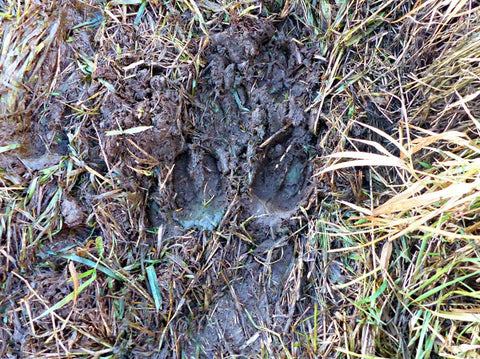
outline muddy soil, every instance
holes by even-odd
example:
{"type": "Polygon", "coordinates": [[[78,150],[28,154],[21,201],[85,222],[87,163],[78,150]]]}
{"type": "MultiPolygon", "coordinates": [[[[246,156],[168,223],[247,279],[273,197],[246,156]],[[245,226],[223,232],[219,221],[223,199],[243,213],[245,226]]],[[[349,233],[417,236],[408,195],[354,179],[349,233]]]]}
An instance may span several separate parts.
{"type": "Polygon", "coordinates": [[[283,288],[286,283],[294,263],[293,247],[285,243],[276,249],[272,242],[271,247],[267,246],[260,247],[248,258],[243,271],[222,297],[212,305],[208,314],[193,325],[191,340],[186,342],[185,351],[188,357],[197,357],[216,358],[227,352],[239,354],[243,357],[250,357],[259,353],[260,332],[257,327],[269,328],[281,332],[288,321],[288,308],[285,304],[286,299],[282,297],[283,288]],[[270,269],[262,274],[266,267],[270,269]]]}
{"type": "Polygon", "coordinates": [[[310,179],[309,174],[310,176],[307,147],[309,142],[310,135],[305,133],[300,127],[292,131],[282,133],[281,137],[268,146],[259,159],[257,165],[251,188],[251,192],[262,204],[268,212],[286,212],[294,210],[299,202],[310,179]]]}
{"type": "Polygon", "coordinates": [[[288,24],[244,21],[212,35],[211,42],[205,53],[206,65],[199,77],[193,102],[188,111],[192,116],[184,124],[182,134],[188,150],[176,156],[172,179],[173,189],[177,204],[173,217],[183,228],[214,229],[222,222],[222,230],[229,228],[229,219],[249,220],[247,230],[254,235],[255,249],[250,255],[251,246],[242,246],[243,269],[234,275],[235,280],[209,308],[190,323],[192,336],[184,342],[187,356],[216,357],[226,353],[235,353],[247,356],[259,353],[259,339],[262,334],[251,322],[283,332],[289,313],[287,302],[279,300],[292,268],[294,255],[293,243],[285,239],[279,247],[274,245],[299,228],[289,219],[306,198],[311,180],[311,159],[315,154],[316,139],[311,132],[311,114],[304,111],[315,95],[314,89],[321,74],[321,66],[313,60],[313,52],[306,46],[299,46],[288,32],[288,24]],[[229,205],[236,205],[234,214],[224,218],[229,205]],[[262,257],[268,252],[269,261],[262,257]]]}
{"type": "Polygon", "coordinates": [[[210,154],[206,153],[191,155],[189,151],[177,157],[173,173],[173,187],[175,194],[175,202],[178,208],[173,217],[185,228],[195,228],[208,230],[212,230],[217,227],[222,217],[225,210],[225,180],[220,172],[218,160],[210,154]]]}
{"type": "MultiPolygon", "coordinates": [[[[190,145],[193,157],[199,156],[198,151],[206,151],[216,160],[218,170],[226,181],[226,186],[219,186],[216,195],[219,202],[221,197],[232,200],[234,193],[241,193],[241,197],[255,198],[270,212],[283,212],[295,209],[309,181],[308,157],[314,154],[314,138],[309,132],[310,114],[305,112],[308,103],[312,102],[313,90],[320,75],[320,67],[312,66],[312,53],[308,47],[299,47],[280,25],[259,21],[250,23],[246,21],[231,26],[224,31],[212,35],[211,42],[205,53],[206,65],[200,75],[193,104],[189,112],[193,116],[185,123],[184,137],[190,145]]],[[[190,175],[193,179],[198,171],[196,166],[190,166],[190,175]]],[[[175,193],[180,191],[174,174],[175,193]]],[[[246,208],[252,215],[252,209],[246,208]]]]}
{"type": "Polygon", "coordinates": [[[311,160],[316,154],[316,138],[312,133],[312,124],[316,114],[305,111],[314,98],[322,70],[321,64],[314,60],[315,49],[294,40],[303,34],[294,32],[288,22],[277,23],[245,20],[231,25],[211,35],[210,43],[204,51],[205,65],[201,71],[192,96],[186,96],[163,77],[161,71],[141,70],[126,86],[110,96],[100,110],[99,129],[103,132],[152,125],[149,130],[130,136],[103,136],[107,161],[130,179],[132,188],[139,185],[150,188],[149,211],[150,225],[164,228],[166,237],[181,236],[186,233],[220,230],[226,232],[239,223],[247,221],[245,228],[252,236],[252,245],[241,244],[238,255],[242,259],[241,270],[230,273],[234,283],[225,287],[218,282],[214,302],[205,311],[197,307],[198,314],[188,324],[188,334],[184,334],[183,348],[187,357],[217,357],[225,353],[252,355],[259,352],[258,342],[261,335],[252,322],[282,331],[291,311],[287,301],[278,301],[289,276],[294,258],[294,246],[286,238],[300,228],[290,218],[307,199],[311,182],[311,160]],[[160,177],[150,183],[138,174],[142,170],[152,170],[160,177]],[[272,321],[272,315],[282,319],[272,321]]]}
{"type": "MultiPolygon", "coordinates": [[[[196,310],[196,315],[188,320],[186,331],[181,334],[181,347],[186,357],[219,357],[227,353],[251,356],[260,353],[259,343],[263,333],[258,327],[267,327],[279,333],[285,332],[293,314],[293,307],[285,296],[293,290],[291,274],[296,255],[292,235],[302,236],[298,222],[292,219],[302,205],[308,202],[312,180],[312,160],[317,154],[317,137],[311,132],[317,113],[305,110],[314,101],[322,74],[322,65],[314,56],[318,49],[296,40],[304,36],[302,28],[288,20],[281,22],[245,19],[213,33],[202,55],[205,61],[191,94],[186,94],[181,86],[166,77],[164,68],[144,66],[126,81],[117,81],[115,71],[100,62],[92,77],[115,83],[115,92],[109,91],[83,135],[88,143],[85,156],[93,170],[116,179],[114,183],[129,194],[147,193],[146,198],[136,201],[137,213],[142,213],[145,199],[148,215],[145,226],[152,230],[161,226],[166,241],[195,235],[199,242],[217,232],[240,243],[235,253],[229,253],[231,261],[225,277],[213,283],[214,301],[203,309],[191,297],[188,305],[196,310]],[[235,234],[241,227],[247,242],[235,234]]],[[[41,117],[49,124],[43,127],[48,144],[23,157],[24,171],[41,170],[68,153],[65,129],[78,120],[66,107],[53,100],[51,106],[41,117]]],[[[94,190],[89,186],[90,193],[75,193],[64,197],[59,210],[66,227],[83,227],[93,204],[94,190]]],[[[126,227],[125,253],[138,250],[138,232],[126,212],[111,210],[111,217],[120,230],[126,227]]],[[[83,92],[62,90],[65,97],[89,98],[101,88],[94,80],[83,92]]],[[[54,302],[52,286],[45,285],[45,296],[54,302]]],[[[76,76],[65,79],[73,88],[81,79],[76,76]]],[[[89,46],[79,43],[84,51],[95,53],[89,46]]],[[[142,245],[149,246],[157,240],[156,236],[142,245]]],[[[40,279],[46,283],[52,278],[46,275],[40,279]]],[[[200,273],[199,282],[206,280],[200,273]]],[[[72,288],[63,288],[66,294],[72,288]]]]}

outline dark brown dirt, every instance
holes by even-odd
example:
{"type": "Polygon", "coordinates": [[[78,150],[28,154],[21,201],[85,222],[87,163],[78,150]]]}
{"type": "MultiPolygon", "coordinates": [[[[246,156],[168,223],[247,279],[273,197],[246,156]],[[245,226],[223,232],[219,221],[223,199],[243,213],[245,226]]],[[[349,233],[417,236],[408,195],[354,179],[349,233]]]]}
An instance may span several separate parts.
{"type": "Polygon", "coordinates": [[[296,127],[307,128],[309,121],[308,114],[304,111],[314,95],[312,91],[320,75],[320,67],[309,66],[313,55],[308,47],[299,48],[291,38],[288,39],[282,29],[277,29],[269,22],[260,22],[251,24],[247,23],[233,25],[225,31],[212,36],[212,43],[206,54],[206,67],[202,73],[196,91],[195,119],[191,126],[192,137],[202,140],[205,146],[211,147],[222,160],[223,172],[240,167],[246,172],[250,172],[252,164],[263,151],[260,145],[283,128],[296,127]]]}
{"type": "Polygon", "coordinates": [[[150,76],[149,70],[140,70],[136,78],[130,80],[128,86],[109,96],[100,110],[101,116],[98,122],[98,126],[102,133],[107,131],[124,130],[141,126],[154,126],[150,129],[133,135],[103,136],[104,144],[106,149],[107,159],[112,166],[116,166],[127,175],[134,169],[150,168],[160,163],[172,163],[177,154],[184,149],[184,142],[177,124],[180,115],[178,102],[181,98],[181,94],[176,90],[162,87],[162,76],[150,76]]]}
{"type": "Polygon", "coordinates": [[[199,157],[198,152],[191,154],[187,152],[177,157],[173,173],[173,188],[176,196],[175,201],[178,208],[174,216],[185,228],[193,227],[212,230],[219,224],[225,209],[225,181],[220,171],[217,159],[210,154],[201,152],[199,157]]]}
{"type": "Polygon", "coordinates": [[[298,202],[301,198],[308,183],[310,171],[309,172],[308,153],[305,148],[309,143],[310,134],[301,134],[305,131],[298,127],[296,131],[292,131],[285,133],[268,147],[259,160],[252,185],[252,192],[262,203],[268,211],[273,212],[277,211],[284,212],[290,211],[295,209],[298,202]]]}
{"type": "Polygon", "coordinates": [[[288,245],[280,250],[274,250],[275,245],[269,242],[266,246],[259,247],[247,261],[244,269],[223,297],[213,304],[208,315],[204,317],[194,325],[192,340],[186,342],[186,349],[187,357],[194,357],[197,352],[200,357],[213,358],[221,357],[224,352],[238,353],[243,357],[251,357],[258,353],[260,337],[255,326],[273,328],[281,332],[288,319],[288,311],[281,294],[283,287],[286,283],[294,260],[292,246],[288,245]],[[266,266],[272,266],[267,278],[258,278],[263,269],[259,261],[264,262],[266,266]],[[259,283],[264,281],[265,285],[259,283]]]}
{"type": "Polygon", "coordinates": [[[179,222],[188,228],[213,229],[222,219],[228,204],[241,203],[222,226],[229,228],[228,219],[249,218],[248,231],[255,234],[256,251],[254,256],[248,255],[248,246],[241,249],[248,264],[242,264],[243,269],[233,275],[234,284],[210,306],[210,310],[198,316],[190,325],[194,340],[186,339],[185,343],[188,356],[198,352],[201,357],[217,357],[225,353],[237,353],[247,356],[258,353],[256,330],[249,317],[259,326],[275,327],[281,333],[286,321],[271,318],[288,318],[289,311],[287,303],[278,301],[293,264],[293,244],[280,238],[298,229],[295,224],[282,223],[283,218],[288,219],[304,197],[310,182],[311,166],[309,159],[314,154],[315,137],[309,131],[310,115],[304,111],[315,95],[313,90],[320,76],[321,67],[313,61],[311,48],[298,46],[287,33],[288,25],[246,21],[231,26],[224,31],[213,35],[205,54],[206,66],[200,74],[193,102],[189,112],[193,115],[182,130],[189,150],[177,156],[173,173],[173,189],[179,213],[188,212],[179,222]],[[272,277],[259,280],[258,275],[263,268],[253,257],[261,258],[268,252],[270,257],[265,266],[272,277]],[[200,202],[212,201],[207,207],[201,207],[200,202]],[[208,218],[208,227],[203,221],[208,218]]]}
{"type": "Polygon", "coordinates": [[[316,49],[296,44],[287,22],[276,24],[266,21],[245,21],[228,26],[222,31],[211,35],[210,43],[203,54],[206,61],[191,96],[187,96],[156,71],[142,69],[102,105],[97,123],[99,132],[133,128],[140,126],[153,126],[143,132],[130,135],[101,136],[109,164],[122,172],[125,179],[124,186],[150,186],[151,197],[149,204],[150,224],[164,229],[164,236],[171,238],[180,237],[187,233],[216,230],[222,222],[222,230],[229,232],[240,221],[248,220],[247,230],[254,235],[254,255],[249,254],[251,246],[241,245],[237,254],[248,262],[238,271],[226,270],[235,282],[221,293],[222,283],[214,284],[215,298],[208,310],[197,309],[195,319],[187,323],[190,334],[184,333],[185,354],[215,357],[227,352],[254,355],[259,349],[255,345],[259,337],[248,316],[259,325],[275,326],[281,333],[287,319],[272,321],[271,315],[286,318],[293,317],[286,301],[278,302],[291,269],[294,253],[293,243],[288,242],[288,234],[298,230],[297,224],[288,220],[305,198],[310,183],[311,167],[310,159],[316,154],[315,137],[311,132],[312,114],[305,111],[316,94],[314,90],[321,75],[321,65],[312,58],[316,49]],[[137,170],[154,170],[160,178],[149,183],[137,170]],[[258,280],[259,271],[266,269],[264,279],[258,280]],[[265,267],[259,265],[257,260],[266,261],[265,267]]]}
{"type": "MultiPolygon", "coordinates": [[[[194,297],[187,296],[187,306],[196,312],[194,319],[184,315],[185,332],[180,333],[180,348],[188,356],[218,357],[225,353],[257,354],[260,334],[249,318],[258,325],[273,327],[281,333],[294,313],[287,300],[282,297],[295,257],[295,249],[289,235],[300,230],[298,223],[290,219],[307,198],[312,170],[311,160],[316,154],[316,137],[310,132],[315,114],[304,111],[314,99],[322,71],[321,64],[314,59],[315,48],[297,43],[294,37],[303,37],[289,21],[276,23],[266,20],[243,20],[211,34],[210,42],[202,55],[206,61],[190,94],[186,94],[182,86],[166,77],[164,69],[147,66],[141,68],[126,80],[120,80],[115,70],[100,61],[96,73],[83,77],[75,73],[67,76],[59,91],[63,102],[85,101],[82,105],[95,107],[95,103],[85,100],[99,91],[105,91],[96,79],[110,81],[116,92],[109,91],[80,134],[85,146],[80,157],[87,161],[92,170],[115,179],[114,185],[122,190],[122,199],[113,200],[107,193],[117,188],[95,188],[92,174],[81,182],[81,190],[64,192],[56,212],[66,230],[56,233],[51,240],[33,249],[41,252],[37,259],[53,264],[47,250],[55,244],[65,245],[63,236],[79,231],[69,248],[85,246],[81,253],[92,250],[92,235],[103,235],[106,248],[115,240],[116,256],[129,266],[159,239],[145,235],[145,229],[162,228],[165,242],[181,248],[182,254],[175,263],[192,262],[193,269],[204,256],[199,244],[218,230],[237,241],[235,234],[244,222],[249,243],[238,241],[235,254],[229,252],[230,241],[225,245],[226,259],[221,277],[207,283],[215,293],[212,303],[204,308],[197,306],[194,297]],[[100,227],[90,231],[87,221],[98,221],[100,227]],[[145,125],[141,132],[127,132],[145,125]],[[196,238],[184,245],[181,240],[196,238]]],[[[36,114],[35,128],[42,128],[42,144],[19,160],[25,168],[19,174],[38,171],[58,162],[69,153],[67,133],[83,119],[62,102],[51,97],[47,110],[36,114]]],[[[65,285],[67,274],[36,269],[27,278],[38,277],[39,294],[51,305],[72,291],[72,284],[65,285]],[[61,294],[56,292],[57,287],[63,287],[61,294]]],[[[105,304],[93,304],[84,292],[84,299],[77,301],[74,319],[86,324],[94,323],[105,304]]],[[[159,273],[163,297],[168,298],[172,290],[179,299],[185,290],[175,269],[160,267],[165,271],[159,273]]],[[[78,33],[80,41],[75,45],[85,53],[95,53],[91,45],[94,32],[86,28],[78,33]]],[[[165,323],[148,311],[145,328],[154,332],[165,323]]],[[[117,337],[100,326],[92,330],[107,342],[117,337]]],[[[199,291],[207,277],[218,275],[193,272],[200,282],[191,291],[199,291]]],[[[122,299],[126,306],[145,301],[138,294],[122,299]]],[[[41,314],[46,308],[38,303],[32,308],[33,316],[41,314]]],[[[40,331],[48,332],[50,323],[45,317],[40,324],[40,331]]],[[[140,343],[151,351],[156,350],[151,341],[141,339],[140,343]]],[[[104,289],[114,298],[123,297],[122,291],[104,289]]],[[[26,331],[19,336],[18,343],[31,339],[26,331]]],[[[172,309],[164,302],[161,313],[166,316],[172,309]]],[[[58,312],[65,317],[69,315],[70,305],[58,312]]],[[[78,23],[86,18],[76,19],[72,9],[71,21],[78,23]]],[[[22,283],[13,277],[17,287],[22,283]]]]}
{"type": "Polygon", "coordinates": [[[320,66],[311,66],[312,54],[307,47],[301,48],[290,38],[286,36],[282,26],[275,27],[271,22],[258,22],[234,24],[223,32],[212,35],[211,44],[205,55],[207,64],[200,76],[192,108],[193,118],[186,125],[185,136],[192,146],[205,149],[218,159],[219,169],[228,180],[227,189],[227,198],[232,198],[234,193],[239,190],[244,193],[250,192],[271,211],[284,211],[294,209],[308,182],[308,150],[313,138],[308,132],[309,116],[305,110],[313,95],[312,90],[319,76],[320,66]]]}

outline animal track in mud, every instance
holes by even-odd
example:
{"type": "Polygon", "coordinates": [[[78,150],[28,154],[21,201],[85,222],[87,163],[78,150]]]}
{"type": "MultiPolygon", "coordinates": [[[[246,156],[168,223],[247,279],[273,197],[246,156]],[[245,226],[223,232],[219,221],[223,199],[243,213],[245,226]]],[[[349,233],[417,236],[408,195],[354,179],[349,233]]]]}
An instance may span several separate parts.
{"type": "Polygon", "coordinates": [[[219,170],[217,159],[210,154],[203,151],[194,151],[190,150],[178,156],[175,162],[175,166],[173,172],[173,185],[176,196],[175,201],[179,210],[174,213],[174,218],[183,226],[187,228],[192,227],[207,230],[213,230],[219,223],[225,210],[225,182],[223,176],[219,170]]]}
{"type": "Polygon", "coordinates": [[[253,179],[251,189],[254,196],[263,203],[267,210],[274,212],[286,212],[295,209],[303,194],[308,182],[310,168],[308,158],[308,154],[305,149],[305,143],[308,143],[307,136],[298,134],[302,131],[297,130],[290,134],[283,134],[282,137],[270,144],[259,163],[257,170],[253,179]]]}
{"type": "MultiPolygon", "coordinates": [[[[200,72],[195,90],[194,101],[188,104],[189,119],[183,122],[182,132],[192,139],[189,150],[177,157],[173,177],[173,189],[176,194],[176,205],[179,210],[174,213],[174,219],[185,227],[194,227],[200,229],[214,229],[223,218],[227,205],[239,203],[231,208],[235,219],[230,222],[227,215],[224,230],[228,232],[229,223],[251,219],[246,222],[246,230],[258,246],[265,244],[268,249],[268,256],[281,257],[280,261],[262,262],[271,267],[271,277],[265,281],[259,280],[260,268],[254,256],[264,255],[261,250],[250,255],[250,246],[241,242],[237,250],[245,255],[246,263],[242,260],[242,267],[235,275],[236,280],[228,285],[235,295],[227,291],[208,309],[196,308],[206,315],[198,316],[190,323],[193,335],[185,338],[185,348],[188,358],[200,350],[200,357],[218,357],[222,351],[242,353],[245,357],[254,355],[259,347],[260,337],[245,347],[246,342],[258,332],[244,316],[244,310],[250,314],[254,322],[270,323],[283,327],[290,309],[279,300],[294,263],[295,249],[293,241],[287,241],[281,249],[268,245],[269,241],[275,242],[298,228],[294,221],[285,221],[296,209],[306,193],[312,171],[309,147],[317,141],[311,131],[317,115],[315,110],[306,111],[317,95],[318,83],[323,74],[322,64],[315,59],[316,46],[300,45],[293,39],[302,37],[302,33],[292,33],[288,21],[282,24],[265,21],[245,20],[231,25],[212,35],[210,44],[203,54],[206,66],[200,72]],[[199,150],[208,148],[212,154],[199,150]]],[[[228,248],[223,255],[228,256],[228,248]]]]}
{"type": "MultiPolygon", "coordinates": [[[[310,66],[314,55],[308,46],[299,47],[288,35],[288,30],[267,21],[247,22],[233,25],[221,32],[212,35],[212,41],[205,53],[207,66],[201,72],[195,93],[195,101],[188,110],[194,120],[185,122],[184,133],[193,135],[190,150],[177,157],[173,177],[173,189],[176,194],[176,206],[179,210],[173,214],[174,219],[186,228],[214,229],[220,221],[225,210],[225,204],[238,189],[242,196],[247,192],[259,202],[269,213],[286,214],[295,209],[304,194],[310,172],[310,165],[304,147],[311,144],[312,136],[308,134],[313,113],[306,113],[307,104],[313,100],[312,88],[317,84],[321,71],[320,65],[310,66]],[[247,187],[235,188],[237,182],[231,183],[223,175],[228,173],[230,178],[253,178],[247,187]],[[266,148],[259,148],[271,136],[275,137],[266,148]],[[212,154],[196,151],[201,148],[209,148],[212,154]]],[[[258,202],[251,208],[246,208],[246,214],[259,211],[258,202]]]]}

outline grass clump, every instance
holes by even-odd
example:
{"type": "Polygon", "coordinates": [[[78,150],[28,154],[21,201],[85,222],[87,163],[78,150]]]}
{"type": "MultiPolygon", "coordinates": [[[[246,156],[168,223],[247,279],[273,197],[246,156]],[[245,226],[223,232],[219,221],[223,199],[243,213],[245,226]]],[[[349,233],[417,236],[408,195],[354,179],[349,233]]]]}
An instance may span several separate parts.
{"type": "MultiPolygon", "coordinates": [[[[473,2],[360,1],[234,2],[203,1],[116,1],[36,2],[0,1],[0,319],[0,357],[188,357],[250,355],[258,357],[324,358],[477,358],[479,350],[479,229],[480,113],[479,105],[480,7],[473,2]],[[323,71],[305,109],[310,119],[308,129],[318,137],[310,150],[312,174],[308,194],[297,210],[278,220],[285,224],[280,231],[272,224],[270,237],[262,239],[254,217],[242,218],[242,186],[249,181],[232,171],[228,180],[236,189],[216,230],[171,229],[163,216],[156,226],[153,218],[175,210],[175,193],[171,186],[175,152],[186,151],[173,145],[179,137],[197,138],[195,111],[203,106],[196,97],[209,65],[204,56],[221,31],[241,23],[252,33],[263,22],[288,23],[294,45],[283,52],[309,51],[323,71]],[[238,345],[223,321],[237,326],[246,341],[238,345]],[[254,297],[266,316],[258,315],[248,303],[254,297]]],[[[242,98],[242,88],[235,83],[235,105],[240,111],[253,112],[242,98]]],[[[315,65],[299,61],[306,72],[315,65]]],[[[275,141],[282,128],[265,142],[275,141]]],[[[294,101],[293,97],[283,96],[281,101],[294,101]]]]}

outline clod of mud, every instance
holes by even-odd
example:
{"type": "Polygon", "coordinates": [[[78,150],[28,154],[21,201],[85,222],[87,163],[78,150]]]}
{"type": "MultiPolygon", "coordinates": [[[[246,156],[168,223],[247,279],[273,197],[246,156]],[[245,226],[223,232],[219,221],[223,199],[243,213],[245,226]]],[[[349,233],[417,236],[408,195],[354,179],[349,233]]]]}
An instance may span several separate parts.
{"type": "Polygon", "coordinates": [[[63,198],[61,205],[61,212],[64,219],[65,224],[69,227],[75,227],[81,225],[85,218],[85,214],[77,200],[70,198],[63,198]]]}
{"type": "Polygon", "coordinates": [[[287,212],[294,209],[301,198],[308,182],[310,171],[310,166],[308,159],[307,147],[309,135],[304,133],[300,127],[292,131],[283,134],[271,143],[261,158],[251,187],[253,195],[259,200],[268,212],[287,212]]]}
{"type": "Polygon", "coordinates": [[[173,185],[176,196],[175,201],[178,208],[173,217],[185,228],[197,228],[203,230],[213,230],[219,223],[225,211],[225,183],[219,168],[218,162],[214,156],[204,151],[189,151],[182,154],[176,159],[173,174],[173,185]]]}

